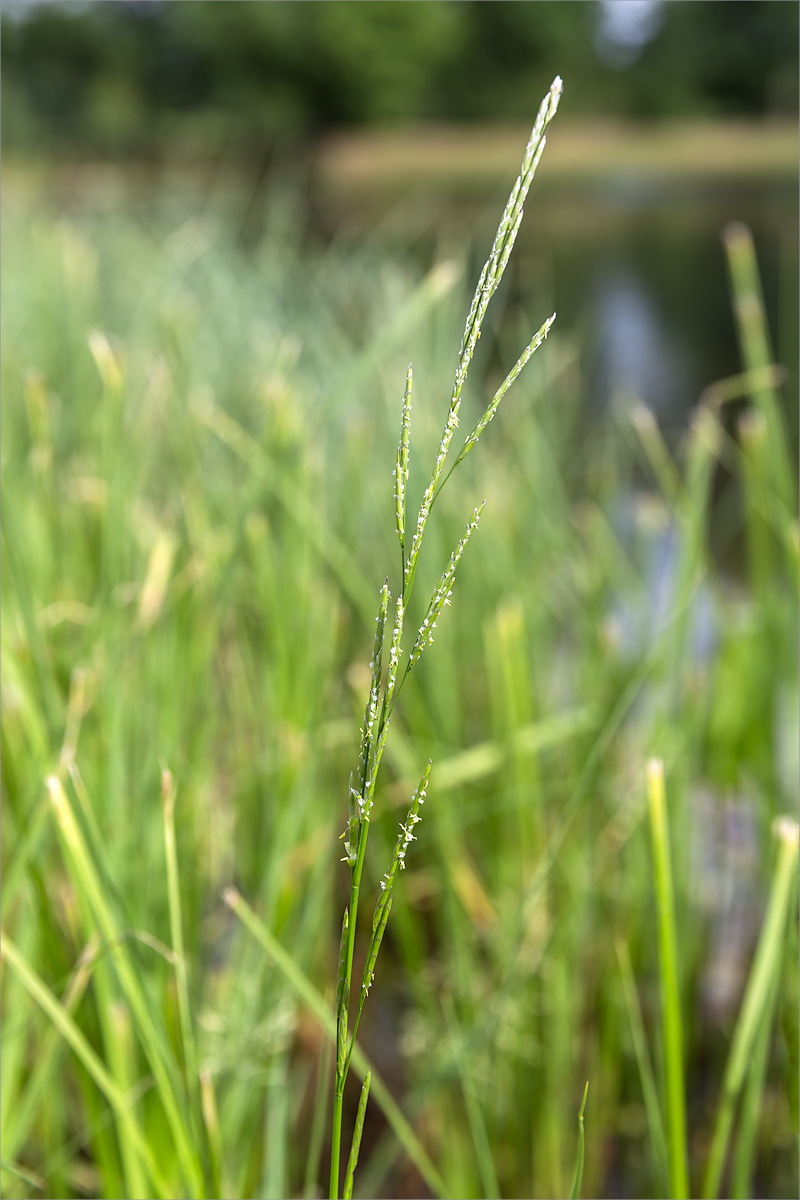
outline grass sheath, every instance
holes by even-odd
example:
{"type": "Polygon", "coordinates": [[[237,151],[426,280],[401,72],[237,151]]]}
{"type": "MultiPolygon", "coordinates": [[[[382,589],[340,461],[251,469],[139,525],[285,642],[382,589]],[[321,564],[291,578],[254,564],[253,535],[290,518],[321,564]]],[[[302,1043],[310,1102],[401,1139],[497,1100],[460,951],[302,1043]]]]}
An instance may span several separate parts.
{"type": "MultiPolygon", "coordinates": [[[[450,604],[458,563],[478,524],[483,504],[476,508],[432,595],[409,652],[404,671],[399,673],[405,618],[430,512],[448,477],[478,441],[510,387],[551,330],[555,313],[543,323],[499,388],[446,474],[445,466],[456,429],[463,391],[488,304],[498,287],[512,251],[523,215],[524,203],[546,142],[545,132],[558,107],[563,84],[557,76],[540,107],[521,166],[475,292],[463,334],[447,416],[430,480],[421,500],[414,532],[406,555],[406,483],[408,478],[413,370],[408,368],[394,478],[395,523],[400,549],[400,591],[395,600],[395,613],[386,679],[381,674],[390,599],[388,580],[381,586],[371,669],[371,681],[362,727],[359,762],[349,784],[347,826],[343,836],[346,862],[351,872],[350,901],[343,918],[336,1000],[337,1047],[333,1097],[330,1198],[338,1199],[342,1127],[343,1096],[359,1022],[390,913],[395,875],[403,866],[425,796],[431,767],[429,762],[401,829],[390,866],[381,883],[382,890],[373,918],[371,937],[352,1030],[348,1031],[354,951],[361,881],[377,780],[394,706],[406,679],[428,645],[444,608],[450,604]]],[[[364,1083],[344,1193],[349,1196],[369,1089],[364,1083]]]]}

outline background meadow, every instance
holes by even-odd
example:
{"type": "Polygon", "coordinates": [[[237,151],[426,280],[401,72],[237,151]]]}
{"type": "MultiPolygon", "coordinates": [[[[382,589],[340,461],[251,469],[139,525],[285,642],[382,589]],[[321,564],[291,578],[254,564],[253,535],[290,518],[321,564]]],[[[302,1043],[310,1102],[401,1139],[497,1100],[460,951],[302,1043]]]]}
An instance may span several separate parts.
{"type": "MultiPolygon", "coordinates": [[[[483,108],[451,110],[431,87],[425,111],[408,113],[333,60],[312,88],[282,56],[300,5],[226,5],[260,14],[209,58],[219,5],[54,5],[4,27],[2,462],[3,1195],[319,1197],[327,1174],[332,1057],[329,1026],[346,877],[339,838],[367,687],[377,588],[399,576],[392,481],[406,367],[415,364],[409,505],[419,501],[439,441],[467,307],[540,98],[557,69],[566,83],[506,281],[490,309],[463,406],[469,429],[535,329],[556,308],[556,324],[434,510],[420,566],[416,618],[477,502],[489,501],[460,566],[451,608],[403,692],[388,742],[363,889],[373,898],[413,790],[430,756],[430,796],[400,883],[359,1038],[386,1087],[370,1097],[356,1196],[561,1196],[571,1192],[584,1084],[589,1080],[583,1196],[672,1196],[676,1157],[686,1153],[692,1195],[704,1189],[731,1047],[746,1045],[725,1179],[712,1194],[794,1196],[798,1180],[796,828],[775,821],[797,811],[797,133],[794,62],[783,59],[785,4],[738,4],[740,42],[752,46],[752,80],[736,95],[719,44],[716,73],[675,71],[689,8],[713,30],[715,3],[649,5],[659,22],[633,47],[590,24],[614,5],[350,5],[306,8],[311,38],[334,19],[356,65],[392,43],[360,10],[392,10],[398,28],[426,47],[447,39],[411,20],[454,22],[450,45],[482,46],[470,24],[499,9],[498,60],[516,10],[537,63],[529,104],[486,66],[483,108]],[[646,762],[664,760],[683,1039],[685,1147],[674,1138],[646,762]],[[153,44],[205,64],[189,100],[165,96],[139,68],[143,21],[153,44]],[[570,120],[571,50],[589,73],[600,114],[661,118],[646,132],[617,124],[603,142],[580,77],[570,120]],[[269,85],[251,104],[222,84],[249,38],[269,85]],[[504,120],[502,161],[490,160],[482,126],[407,132],[418,117],[504,120]],[[52,97],[52,61],[83,98],[72,115],[52,97]],[[354,83],[338,108],[322,102],[342,76],[354,83]],[[256,916],[247,929],[230,887],[256,916]],[[659,62],[663,89],[645,88],[659,62]]],[[[346,1137],[359,1099],[355,1079],[345,1098],[346,1137]]]]}

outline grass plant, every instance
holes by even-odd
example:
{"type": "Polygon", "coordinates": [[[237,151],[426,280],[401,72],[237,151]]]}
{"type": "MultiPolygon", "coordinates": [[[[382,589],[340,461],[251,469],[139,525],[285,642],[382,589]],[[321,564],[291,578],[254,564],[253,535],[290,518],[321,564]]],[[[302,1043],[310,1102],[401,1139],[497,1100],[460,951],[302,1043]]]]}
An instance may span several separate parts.
{"type": "MultiPolygon", "coordinates": [[[[380,592],[369,692],[362,727],[358,766],[350,778],[347,827],[342,837],[351,877],[350,901],[343,916],[336,1001],[337,1047],[334,1093],[330,1189],[331,1200],[339,1197],[339,1168],[344,1091],[357,1032],[391,910],[395,879],[405,860],[425,798],[431,767],[428,763],[399,834],[389,868],[380,883],[381,890],[372,919],[372,930],[355,1007],[355,1019],[349,1029],[354,954],[361,881],[377,782],[393,710],[408,675],[430,643],[445,605],[449,605],[459,560],[478,523],[485,502],[476,508],[433,593],[401,670],[404,625],[430,512],[455,468],[465,459],[493,418],[505,394],[549,332],[556,314],[542,324],[498,389],[447,471],[445,467],[459,417],[464,386],[490,301],[499,287],[523,217],[525,201],[546,143],[546,129],[556,113],[563,85],[558,76],[543,100],[489,256],[480,275],[464,329],[446,421],[429,482],[422,497],[413,535],[406,540],[406,484],[408,479],[413,368],[408,369],[394,479],[395,521],[400,550],[400,584],[390,638],[387,631],[390,596],[387,579],[380,592]],[[389,645],[389,659],[385,682],[381,671],[385,644],[389,645]]],[[[346,1177],[345,1194],[350,1194],[369,1087],[368,1075],[364,1081],[346,1177]]],[[[473,1130],[480,1130],[481,1162],[491,1163],[481,1118],[468,1103],[473,1130]]],[[[483,1168],[484,1185],[493,1192],[498,1189],[493,1167],[483,1168]]]]}
{"type": "Polygon", "coordinates": [[[746,1080],[751,1077],[754,1085],[745,1096],[747,1104],[742,1116],[746,1126],[742,1150],[737,1155],[735,1167],[736,1191],[747,1190],[748,1159],[751,1155],[752,1129],[760,1107],[759,1075],[763,1068],[754,1052],[760,1035],[768,1037],[773,1006],[772,993],[780,971],[787,920],[796,892],[799,836],[798,823],[782,817],[776,824],[778,853],[767,910],[739,1015],[722,1082],[721,1097],[703,1187],[704,1200],[713,1200],[719,1193],[724,1162],[739,1097],[746,1080]]]}
{"type": "Polygon", "coordinates": [[[661,986],[661,1010],[665,1067],[668,1158],[669,1162],[670,1194],[678,1200],[685,1200],[689,1194],[687,1137],[685,1103],[684,1056],[674,894],[672,877],[669,826],[667,811],[663,761],[651,758],[647,763],[648,805],[653,846],[655,888],[658,914],[659,975],[661,986]]]}

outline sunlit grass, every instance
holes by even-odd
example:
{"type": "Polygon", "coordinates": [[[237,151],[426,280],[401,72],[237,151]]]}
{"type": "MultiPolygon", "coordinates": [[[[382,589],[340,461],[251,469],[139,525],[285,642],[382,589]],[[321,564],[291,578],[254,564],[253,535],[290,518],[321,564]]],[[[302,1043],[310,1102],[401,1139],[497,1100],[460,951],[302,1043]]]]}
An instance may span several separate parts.
{"type": "MultiPolygon", "coordinates": [[[[367,693],[374,596],[396,551],[394,502],[385,474],[396,455],[398,384],[414,358],[415,425],[408,494],[421,495],[436,448],[463,325],[465,273],[460,259],[423,271],[374,247],[319,253],[304,247],[290,207],[274,197],[263,243],[245,254],[214,219],[134,207],[53,215],[43,198],[4,191],[3,360],[3,1066],[3,1194],[275,1196],[307,1194],[329,1174],[326,1103],[342,887],[342,803],[367,693]]],[[[354,1065],[374,1068],[354,1193],[473,1195],[567,1195],[576,1171],[576,1116],[588,1078],[582,1195],[661,1195],[667,1056],[660,1032],[658,929],[645,781],[646,758],[663,758],[668,800],[690,1181],[703,1180],[716,1131],[709,1195],[727,1144],[734,1186],[790,1196],[796,1185],[796,999],[771,918],[746,992],[773,871],[773,819],[797,807],[796,484],[780,453],[780,404],[766,398],[762,357],[743,329],[745,397],[733,420],[718,400],[699,411],[674,460],[648,415],[615,411],[590,425],[580,399],[580,347],[569,327],[555,328],[443,496],[416,589],[427,600],[478,496],[491,498],[462,562],[449,619],[414,669],[392,726],[362,889],[372,906],[423,761],[434,759],[425,819],[395,902],[354,1065]],[[721,462],[736,485],[746,558],[739,578],[723,577],[709,553],[708,524],[721,462]],[[751,1074],[741,1077],[742,1046],[754,1048],[751,1074]],[[734,1093],[740,1105],[732,1139],[727,1132],[734,1093]]],[[[487,326],[464,400],[465,431],[478,419],[529,332],[511,312],[497,328],[497,370],[487,326]]],[[[781,913],[794,912],[788,850],[778,852],[781,913]]],[[[346,1127],[356,1119],[358,1087],[343,1095],[346,1127]]],[[[796,919],[790,916],[787,962],[797,956],[796,919]]],[[[738,308],[753,329],[753,299],[738,308]]]]}

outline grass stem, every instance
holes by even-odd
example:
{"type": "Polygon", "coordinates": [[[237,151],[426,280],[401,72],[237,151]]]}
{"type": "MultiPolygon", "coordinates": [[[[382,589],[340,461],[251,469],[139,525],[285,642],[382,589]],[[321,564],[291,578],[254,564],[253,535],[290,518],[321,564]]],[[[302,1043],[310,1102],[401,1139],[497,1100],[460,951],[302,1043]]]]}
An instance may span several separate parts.
{"type": "Polygon", "coordinates": [[[687,1200],[689,1191],[682,1025],[677,939],[668,818],[665,791],[663,761],[651,758],[647,764],[648,801],[653,849],[655,889],[658,920],[658,943],[662,1030],[664,1048],[666,1083],[667,1138],[671,1195],[677,1200],[687,1200]]]}

